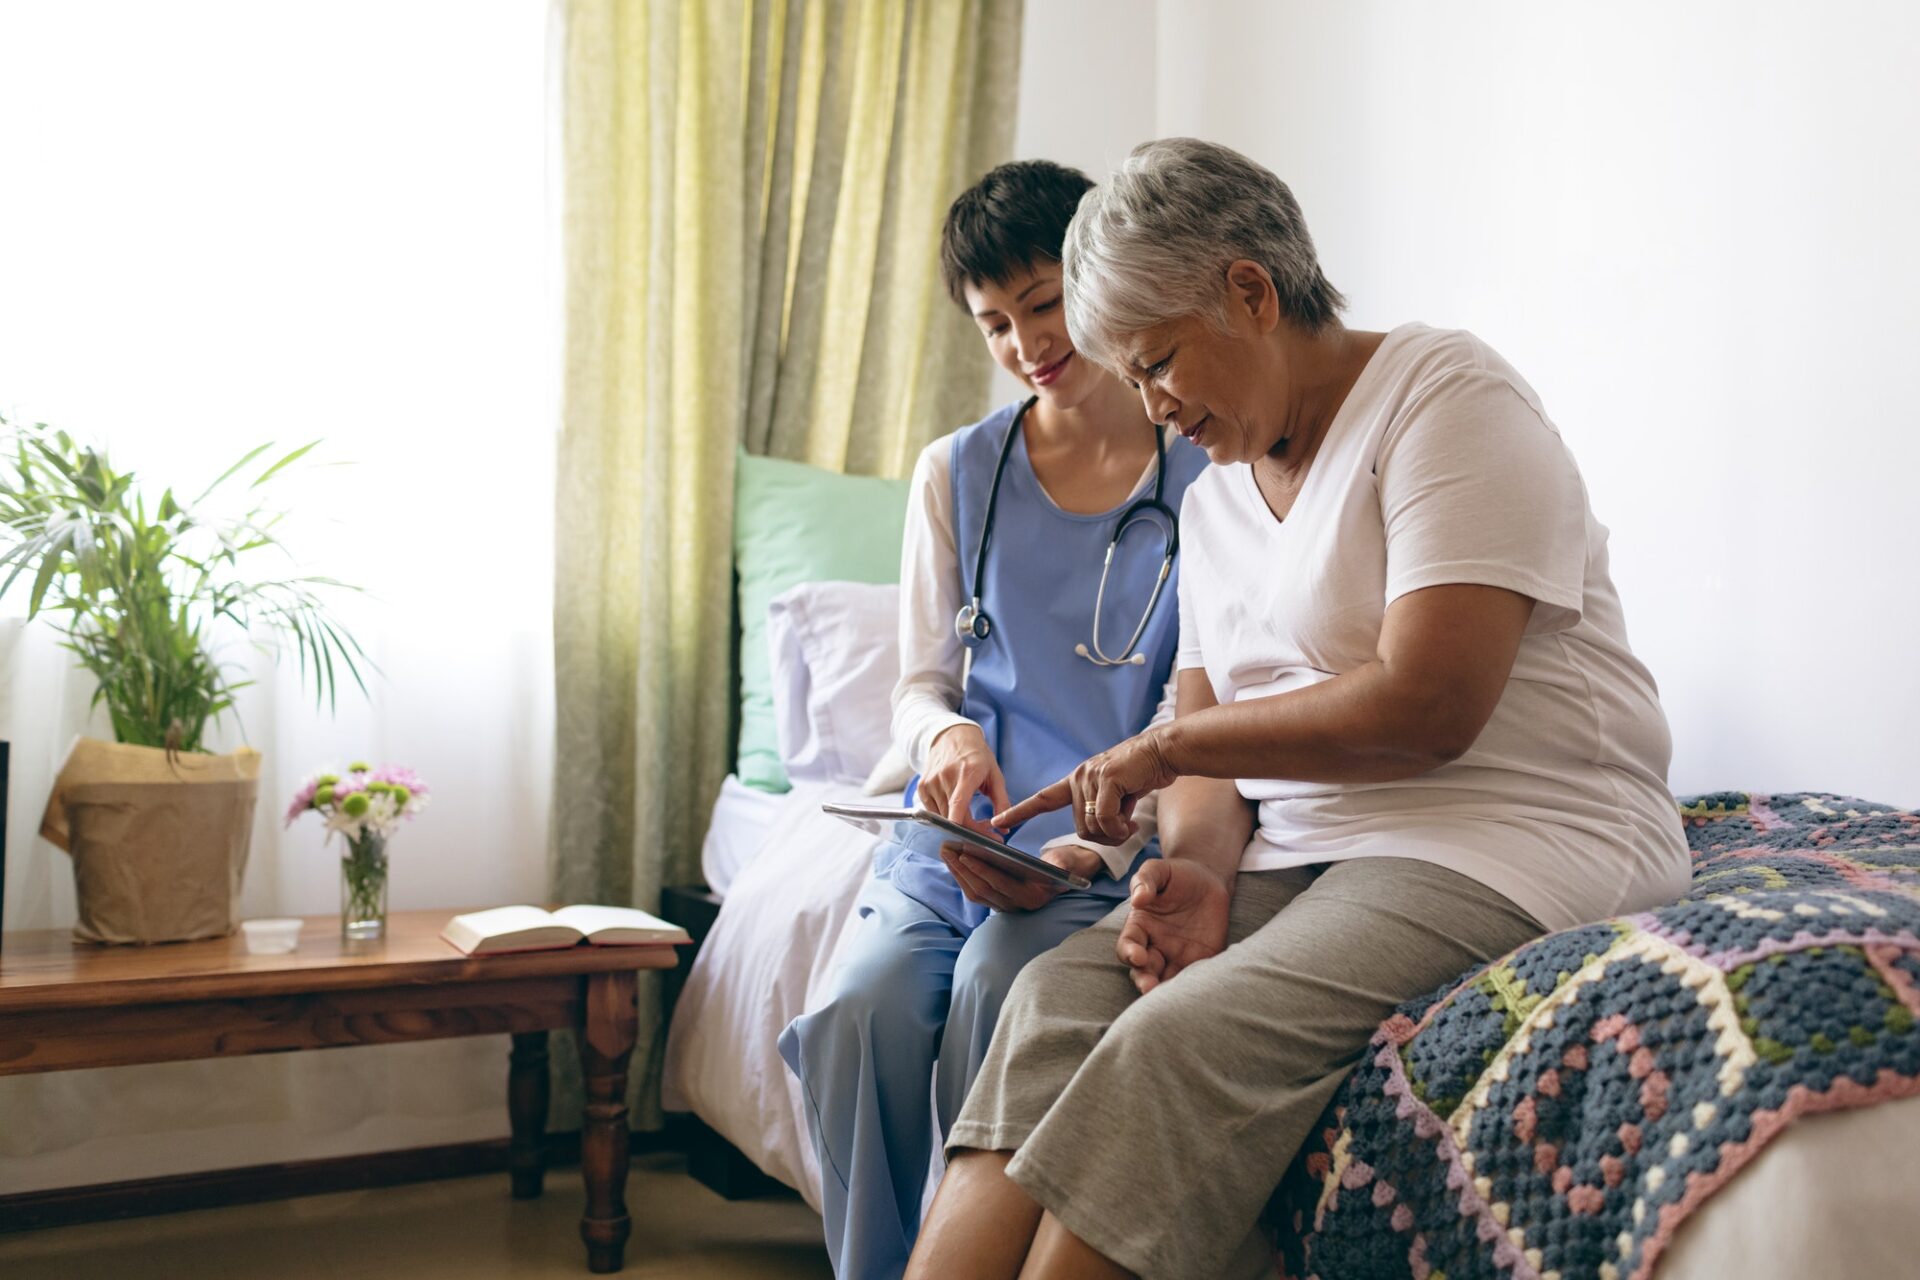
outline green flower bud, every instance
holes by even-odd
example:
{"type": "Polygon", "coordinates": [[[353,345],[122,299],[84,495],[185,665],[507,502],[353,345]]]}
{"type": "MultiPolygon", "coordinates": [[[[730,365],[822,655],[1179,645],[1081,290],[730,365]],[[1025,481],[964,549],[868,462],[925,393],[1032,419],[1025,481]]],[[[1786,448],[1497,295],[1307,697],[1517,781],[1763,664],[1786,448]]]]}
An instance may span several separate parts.
{"type": "Polygon", "coordinates": [[[365,762],[354,762],[349,765],[349,771],[357,773],[363,773],[371,770],[372,766],[365,762]]]}
{"type": "Polygon", "coordinates": [[[365,792],[356,792],[347,796],[341,806],[343,811],[350,817],[360,817],[366,814],[370,806],[370,802],[365,792]]]}
{"type": "Polygon", "coordinates": [[[404,808],[411,798],[410,789],[402,785],[392,784],[390,789],[398,806],[404,808]]]}
{"type": "Polygon", "coordinates": [[[315,780],[322,786],[331,786],[339,781],[338,776],[333,774],[322,774],[315,780]]]}
{"type": "Polygon", "coordinates": [[[313,807],[320,808],[330,805],[334,799],[334,788],[331,784],[321,786],[316,790],[313,800],[313,807]]]}

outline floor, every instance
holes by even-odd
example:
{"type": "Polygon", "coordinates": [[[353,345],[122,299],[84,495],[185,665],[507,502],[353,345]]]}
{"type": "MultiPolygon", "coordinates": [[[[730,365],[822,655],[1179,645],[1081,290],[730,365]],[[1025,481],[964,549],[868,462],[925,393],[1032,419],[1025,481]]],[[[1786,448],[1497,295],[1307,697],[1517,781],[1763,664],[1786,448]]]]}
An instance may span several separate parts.
{"type": "MultiPolygon", "coordinates": [[[[110,1276],[136,1280],[206,1280],[210,1277],[269,1277],[273,1280],[339,1280],[343,1276],[445,1280],[583,1280],[588,1274],[577,1231],[584,1198],[576,1169],[549,1172],[545,1195],[531,1202],[510,1199],[505,1174],[0,1235],[0,1275],[9,1280],[70,1280],[77,1276],[110,1276]]],[[[625,1195],[634,1226],[622,1275],[630,1280],[825,1279],[831,1276],[816,1216],[795,1194],[729,1203],[686,1176],[682,1156],[663,1152],[635,1158],[625,1195]]]]}

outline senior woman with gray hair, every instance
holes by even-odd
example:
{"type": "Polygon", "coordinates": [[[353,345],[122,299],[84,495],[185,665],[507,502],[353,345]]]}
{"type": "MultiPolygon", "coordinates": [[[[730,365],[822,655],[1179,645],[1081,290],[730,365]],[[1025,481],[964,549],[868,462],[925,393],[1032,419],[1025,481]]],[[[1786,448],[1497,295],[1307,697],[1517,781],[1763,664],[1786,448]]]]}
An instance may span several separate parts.
{"type": "Polygon", "coordinates": [[[1526,380],[1473,335],[1407,324],[1388,333],[1348,331],[1290,190],[1265,168],[1224,147],[1179,138],[1144,145],[1080,204],[1064,249],[1068,319],[1077,347],[1137,385],[1150,416],[1199,444],[1211,460],[1183,507],[1176,718],[1113,747],[996,819],[1003,826],[1070,803],[1082,835],[1124,840],[1138,799],[1157,790],[1164,857],[1135,874],[1128,903],[1026,968],[1010,995],[986,1061],[948,1140],[951,1161],[908,1275],[1209,1277],[1260,1255],[1256,1216],[1378,1024],[1398,1005],[1549,930],[1654,906],[1683,891],[1689,862],[1665,776],[1671,743],[1652,677],[1630,650],[1605,544],[1574,461],[1526,380]]]}

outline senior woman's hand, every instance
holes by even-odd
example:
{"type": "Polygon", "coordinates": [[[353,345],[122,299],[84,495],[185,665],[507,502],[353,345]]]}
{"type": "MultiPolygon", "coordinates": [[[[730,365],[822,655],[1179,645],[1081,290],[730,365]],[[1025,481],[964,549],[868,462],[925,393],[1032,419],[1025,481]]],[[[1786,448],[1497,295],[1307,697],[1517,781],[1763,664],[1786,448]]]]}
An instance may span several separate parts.
{"type": "Polygon", "coordinates": [[[1080,763],[1070,775],[995,815],[994,825],[1005,830],[1040,814],[1071,805],[1077,832],[1082,838],[1110,845],[1123,844],[1138,828],[1131,815],[1140,799],[1172,782],[1177,775],[1165,759],[1161,728],[1152,728],[1080,763]]]}
{"type": "Polygon", "coordinates": [[[1220,953],[1226,948],[1232,892],[1226,878],[1197,860],[1160,858],[1145,862],[1133,876],[1129,897],[1130,911],[1117,943],[1118,958],[1129,967],[1129,978],[1143,995],[1195,963],[1220,953]]]}

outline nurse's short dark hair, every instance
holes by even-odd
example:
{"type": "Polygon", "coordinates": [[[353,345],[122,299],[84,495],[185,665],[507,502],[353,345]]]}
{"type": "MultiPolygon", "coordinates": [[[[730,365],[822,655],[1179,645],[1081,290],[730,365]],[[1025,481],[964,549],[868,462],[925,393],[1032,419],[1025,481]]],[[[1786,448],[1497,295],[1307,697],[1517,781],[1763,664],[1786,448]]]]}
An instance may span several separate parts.
{"type": "Polygon", "coordinates": [[[1059,263],[1067,229],[1084,194],[1095,184],[1081,171],[1044,160],[1014,161],[992,169],[951,203],[941,236],[940,263],[943,281],[953,301],[965,307],[964,288],[971,283],[1005,284],[1017,274],[1045,262],[1059,263]]]}

